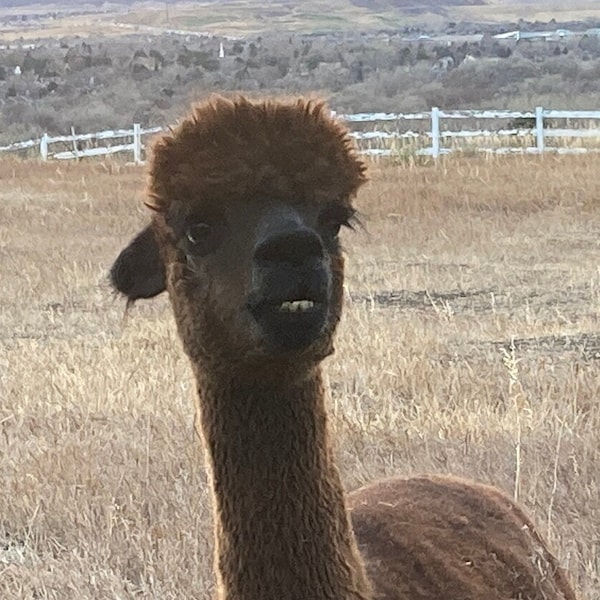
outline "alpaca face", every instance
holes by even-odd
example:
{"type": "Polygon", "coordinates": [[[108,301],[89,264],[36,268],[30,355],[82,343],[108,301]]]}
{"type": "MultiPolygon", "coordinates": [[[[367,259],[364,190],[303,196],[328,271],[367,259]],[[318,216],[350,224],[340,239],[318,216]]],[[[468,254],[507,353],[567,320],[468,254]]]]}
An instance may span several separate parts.
{"type": "Polygon", "coordinates": [[[286,360],[297,356],[326,355],[331,351],[330,341],[341,312],[343,264],[338,237],[339,230],[351,220],[353,210],[348,203],[333,202],[323,205],[270,201],[246,202],[229,205],[218,211],[183,213],[179,210],[170,218],[156,217],[151,226],[138,235],[120,255],[112,269],[113,285],[132,299],[154,295],[161,281],[167,288],[174,306],[178,326],[188,355],[223,362],[272,358],[286,360]],[[162,247],[162,257],[158,250],[159,242],[162,247]]]}
{"type": "Polygon", "coordinates": [[[341,311],[343,264],[337,237],[341,227],[349,224],[354,212],[350,200],[365,180],[363,164],[355,155],[345,129],[332,120],[321,105],[301,101],[294,103],[227,101],[221,99],[198,107],[189,119],[155,144],[150,169],[149,206],[155,211],[151,226],[120,254],[111,272],[112,284],[132,300],[153,295],[160,287],[168,289],[185,349],[194,360],[215,365],[259,362],[264,368],[266,356],[276,361],[318,360],[331,352],[331,338],[341,311]]]}
{"type": "Polygon", "coordinates": [[[173,254],[183,258],[183,267],[174,268],[172,272],[183,273],[183,280],[173,282],[169,289],[172,296],[182,292],[187,299],[187,318],[181,320],[180,327],[183,332],[187,330],[189,321],[204,324],[202,339],[210,347],[213,358],[218,352],[214,346],[220,345],[239,358],[246,355],[252,357],[270,355],[282,357],[320,348],[322,353],[338,321],[341,308],[342,261],[338,240],[338,231],[350,219],[352,208],[341,204],[321,206],[286,202],[246,203],[231,210],[226,210],[214,224],[208,219],[193,221],[177,236],[175,245],[182,252],[173,254]]]}

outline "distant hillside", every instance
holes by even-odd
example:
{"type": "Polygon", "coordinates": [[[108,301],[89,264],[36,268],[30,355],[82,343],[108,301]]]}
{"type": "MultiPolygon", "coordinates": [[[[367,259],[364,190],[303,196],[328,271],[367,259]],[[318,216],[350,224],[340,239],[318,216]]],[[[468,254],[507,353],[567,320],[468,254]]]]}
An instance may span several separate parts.
{"type": "Polygon", "coordinates": [[[60,38],[76,30],[81,37],[100,35],[122,35],[136,30],[155,34],[161,32],[194,32],[241,37],[272,32],[320,33],[339,31],[402,31],[406,34],[430,34],[451,29],[456,33],[482,33],[492,23],[515,29],[527,22],[552,23],[556,27],[569,27],[569,23],[584,22],[600,21],[600,0],[570,0],[559,5],[549,0],[326,0],[210,0],[203,2],[178,0],[0,0],[0,23],[3,39],[35,38],[37,34],[60,38]]]}
{"type": "MultiPolygon", "coordinates": [[[[418,12],[423,12],[443,9],[447,7],[464,6],[480,6],[488,4],[485,0],[424,0],[420,1],[412,0],[349,0],[348,4],[374,11],[379,11],[393,9],[399,9],[418,12]]],[[[96,7],[107,4],[105,0],[49,0],[2,0],[0,4],[2,8],[20,7],[69,8],[78,8],[83,9],[87,6],[96,7]]],[[[139,0],[110,0],[109,5],[128,5],[139,4],[139,0]]],[[[161,0],[161,4],[186,4],[180,0],[161,0]]],[[[214,4],[221,3],[221,0],[208,0],[214,4]]]]}
{"type": "Polygon", "coordinates": [[[386,10],[392,8],[399,8],[403,10],[420,11],[424,12],[430,10],[442,9],[446,7],[463,6],[482,6],[488,4],[483,0],[423,0],[418,2],[414,0],[351,0],[351,4],[372,10],[386,10]]]}
{"type": "MultiPolygon", "coordinates": [[[[47,10],[70,8],[77,8],[83,10],[87,7],[98,7],[106,4],[105,0],[75,0],[0,0],[0,8],[10,8],[29,7],[36,8],[41,7],[47,10]]],[[[111,0],[110,4],[132,5],[134,0],[111,0]]],[[[175,0],[166,0],[173,4],[175,0]]]]}

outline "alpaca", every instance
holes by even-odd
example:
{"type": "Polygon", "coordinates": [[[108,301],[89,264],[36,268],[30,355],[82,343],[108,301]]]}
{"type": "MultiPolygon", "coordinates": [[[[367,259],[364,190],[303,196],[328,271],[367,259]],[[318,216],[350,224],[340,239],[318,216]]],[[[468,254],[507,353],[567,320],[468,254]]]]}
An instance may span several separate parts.
{"type": "Polygon", "coordinates": [[[197,383],[197,428],[204,443],[212,485],[215,527],[215,565],[219,600],[575,600],[566,577],[523,511],[497,489],[449,477],[430,476],[386,480],[358,490],[345,497],[329,437],[320,364],[333,350],[333,338],[343,305],[343,259],[338,238],[340,228],[351,225],[354,212],[351,201],[366,178],[366,167],[356,154],[346,128],[332,119],[321,102],[227,99],[217,97],[196,106],[189,117],[155,143],[150,164],[147,206],[153,211],[150,225],[119,255],[111,270],[112,285],[132,302],[167,289],[184,349],[190,360],[197,383]]]}

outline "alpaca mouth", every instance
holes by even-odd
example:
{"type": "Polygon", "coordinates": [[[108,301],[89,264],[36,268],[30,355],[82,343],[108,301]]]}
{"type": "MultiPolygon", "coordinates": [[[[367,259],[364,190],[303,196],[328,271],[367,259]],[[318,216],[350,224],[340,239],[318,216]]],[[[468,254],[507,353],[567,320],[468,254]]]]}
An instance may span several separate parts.
{"type": "Polygon", "coordinates": [[[278,355],[282,352],[298,352],[306,349],[321,338],[325,330],[329,317],[332,287],[331,267],[321,238],[314,230],[304,226],[298,214],[291,209],[268,214],[263,220],[253,257],[251,279],[251,290],[248,298],[247,307],[257,327],[260,338],[266,345],[267,351],[278,355]]]}
{"type": "Polygon", "coordinates": [[[287,301],[289,300],[284,301],[279,305],[278,309],[280,313],[297,313],[295,312],[305,313],[319,308],[319,303],[315,304],[314,300],[304,299],[298,299],[300,300],[287,301]]]}
{"type": "Polygon", "coordinates": [[[323,314],[326,304],[323,299],[299,298],[279,300],[281,299],[262,298],[260,301],[248,302],[248,309],[255,319],[262,320],[266,318],[287,317],[291,320],[323,314]]]}
{"type": "Polygon", "coordinates": [[[250,313],[265,339],[270,347],[279,350],[299,351],[305,348],[318,339],[324,330],[327,319],[327,303],[325,299],[313,297],[297,296],[293,296],[285,298],[263,298],[258,301],[250,301],[247,306],[250,313]]]}

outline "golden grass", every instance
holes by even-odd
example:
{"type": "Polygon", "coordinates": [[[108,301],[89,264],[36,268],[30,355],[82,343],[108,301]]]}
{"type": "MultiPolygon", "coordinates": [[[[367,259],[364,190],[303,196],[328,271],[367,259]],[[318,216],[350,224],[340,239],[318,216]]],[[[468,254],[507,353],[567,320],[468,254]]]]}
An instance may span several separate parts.
{"type": "Polygon", "coordinates": [[[600,9],[596,0],[576,0],[564,3],[540,0],[486,0],[485,4],[478,6],[457,6],[452,9],[454,18],[463,18],[493,22],[500,22],[515,21],[522,19],[529,21],[537,21],[548,22],[554,19],[559,22],[599,18],[600,14],[600,9]]]}
{"type": "MultiPolygon", "coordinates": [[[[243,36],[269,32],[290,31],[312,33],[316,31],[377,30],[384,28],[398,29],[399,24],[442,28],[448,21],[465,21],[507,23],[523,19],[527,21],[581,21],[600,18],[600,9],[596,0],[572,0],[563,3],[534,0],[487,0],[482,6],[458,5],[448,6],[444,0],[422,3],[423,11],[415,14],[414,9],[419,3],[408,3],[404,6],[380,6],[365,8],[347,0],[268,0],[230,0],[226,3],[181,1],[167,5],[162,1],[142,0],[132,4],[126,13],[121,8],[105,6],[100,13],[66,14],[41,22],[39,28],[32,28],[30,21],[23,24],[13,22],[3,27],[1,33],[5,41],[69,36],[76,30],[80,36],[90,35],[119,36],[134,33],[156,33],[161,30],[181,30],[223,35],[243,36]]],[[[28,14],[40,12],[36,8],[20,7],[0,7],[0,15],[28,14]]]]}
{"type": "Polygon", "coordinates": [[[347,0],[306,0],[295,2],[280,0],[264,2],[256,0],[231,0],[225,3],[204,3],[182,2],[170,6],[168,11],[160,4],[139,3],[125,16],[117,15],[115,21],[133,24],[175,28],[233,35],[252,34],[269,31],[301,31],[308,32],[332,30],[398,28],[399,23],[439,27],[452,20],[473,20],[481,22],[509,22],[522,18],[529,21],[554,19],[561,21],[592,19],[600,17],[600,10],[595,0],[572,0],[566,3],[514,0],[491,0],[480,6],[449,6],[444,0],[412,3],[365,8],[347,0]],[[415,15],[414,8],[420,4],[423,10],[415,15]]]}
{"type": "MultiPolygon", "coordinates": [[[[326,364],[331,390],[332,421],[343,476],[349,488],[385,475],[426,471],[457,473],[501,486],[527,506],[586,599],[600,599],[600,368],[599,305],[600,157],[464,157],[417,165],[373,166],[372,179],[358,201],[367,230],[343,234],[348,256],[348,284],[351,297],[338,335],[337,352],[326,364]]],[[[0,597],[8,599],[209,598],[213,589],[210,506],[201,454],[193,435],[193,381],[165,298],[138,304],[123,324],[124,302],[111,296],[105,274],[119,250],[147,218],[140,207],[143,172],[135,167],[96,163],[48,164],[4,160],[0,162],[0,399],[0,597]]]]}

